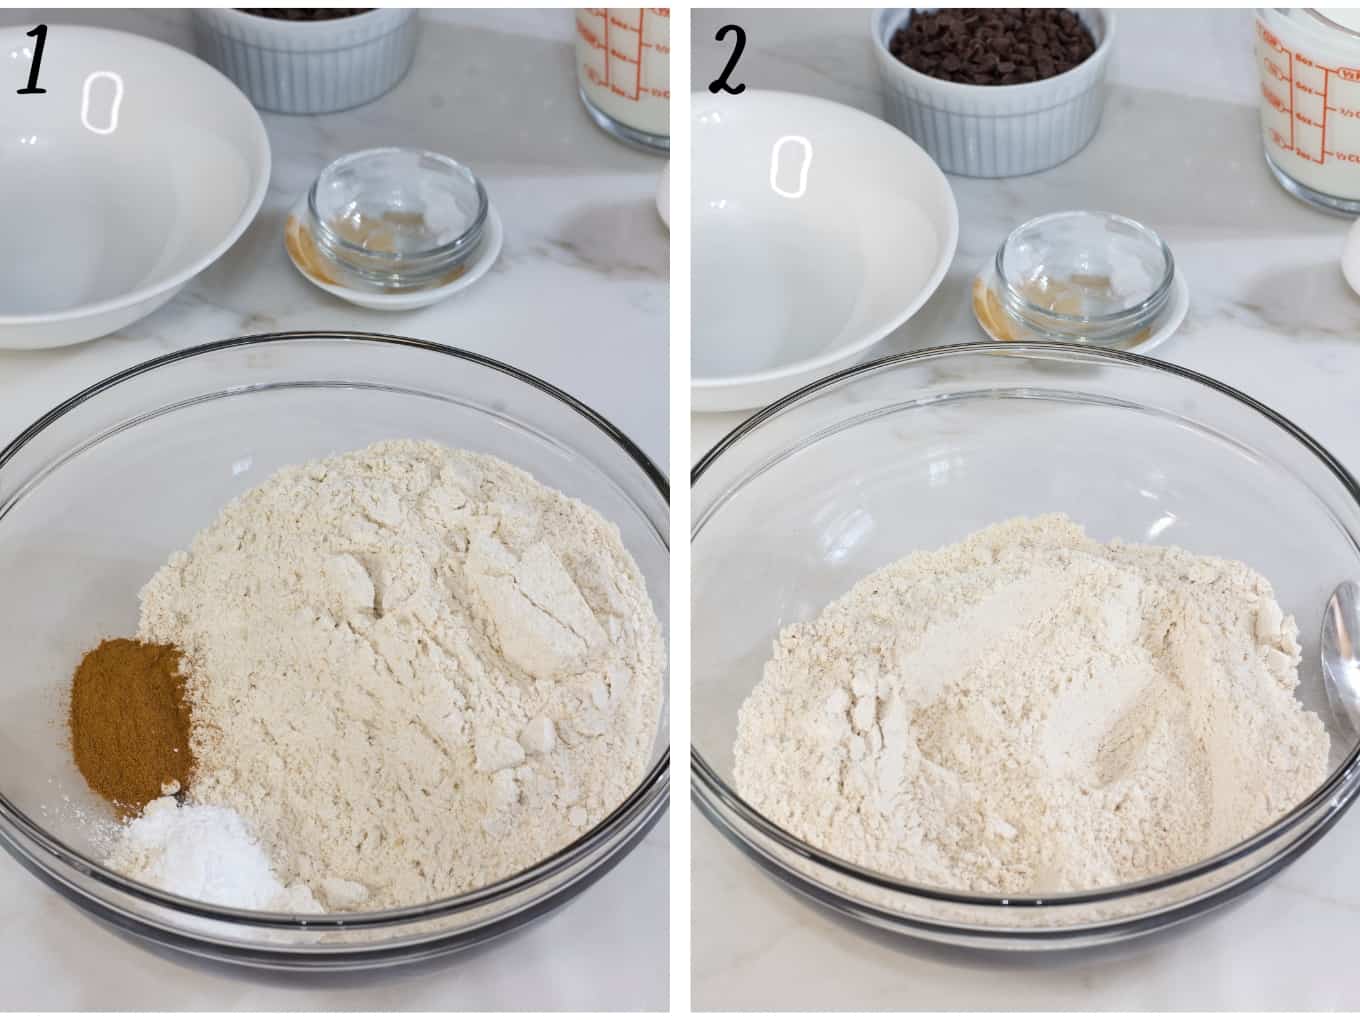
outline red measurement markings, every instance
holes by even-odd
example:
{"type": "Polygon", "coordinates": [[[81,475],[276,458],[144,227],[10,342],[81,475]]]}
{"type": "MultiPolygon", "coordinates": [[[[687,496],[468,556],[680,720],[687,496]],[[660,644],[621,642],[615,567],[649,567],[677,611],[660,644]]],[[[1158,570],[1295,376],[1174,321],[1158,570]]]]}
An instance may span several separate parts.
{"type": "Polygon", "coordinates": [[[587,65],[586,73],[592,82],[608,88],[615,95],[628,100],[638,100],[644,96],[669,98],[669,90],[642,86],[644,50],[652,50],[661,55],[669,56],[670,46],[664,43],[651,42],[646,39],[647,15],[669,19],[670,8],[638,9],[638,21],[636,26],[624,18],[611,13],[612,9],[586,9],[583,13],[600,17],[603,23],[603,38],[597,35],[578,17],[577,22],[578,33],[592,48],[602,52],[604,67],[602,74],[587,65]],[[626,80],[626,75],[614,75],[613,61],[620,61],[633,67],[634,88],[630,91],[619,80],[626,80]],[[627,38],[628,33],[636,34],[636,44],[630,47],[627,38]]]}
{"type": "MultiPolygon", "coordinates": [[[[670,47],[668,42],[644,42],[644,46],[655,51],[660,56],[668,57],[670,53],[670,47]]],[[[669,100],[670,92],[668,88],[662,89],[654,87],[648,87],[646,91],[651,97],[669,100]]],[[[670,19],[670,8],[654,8],[649,10],[654,18],[670,19]]]]}
{"type": "Polygon", "coordinates": [[[1328,85],[1330,77],[1330,72],[1323,70],[1323,88],[1321,96],[1322,103],[1320,152],[1319,153],[1319,162],[1325,161],[1327,155],[1326,142],[1327,103],[1328,85]]]}
{"type": "MultiPolygon", "coordinates": [[[[644,47],[655,50],[659,54],[668,56],[670,52],[670,45],[666,42],[644,41],[644,47]]],[[[653,8],[647,10],[652,14],[654,18],[670,19],[670,8],[653,8]]]]}
{"type": "Polygon", "coordinates": [[[608,86],[609,82],[608,15],[607,9],[595,9],[587,8],[582,10],[582,15],[600,17],[603,24],[603,38],[596,34],[586,23],[580,14],[576,19],[577,35],[593,49],[602,53],[603,72],[598,72],[593,68],[586,66],[587,76],[594,82],[608,86]]]}
{"type": "Polygon", "coordinates": [[[1289,76],[1285,70],[1268,57],[1265,57],[1263,62],[1271,76],[1282,82],[1289,82],[1289,76]]]}
{"type": "Polygon", "coordinates": [[[642,57],[643,9],[639,9],[639,24],[635,26],[609,12],[614,9],[606,9],[606,73],[604,83],[614,94],[626,99],[637,100],[640,96],[642,57]],[[632,94],[617,83],[612,73],[611,61],[615,59],[634,66],[635,85],[632,94]],[[627,52],[622,48],[627,42],[620,40],[612,45],[609,42],[609,30],[611,26],[622,33],[637,33],[637,45],[635,54],[627,52]]]}
{"type": "MultiPolygon", "coordinates": [[[[1360,83],[1360,68],[1326,66],[1301,54],[1285,50],[1273,36],[1263,32],[1260,38],[1275,49],[1284,51],[1289,59],[1288,83],[1291,102],[1287,109],[1281,99],[1263,85],[1263,94],[1271,107],[1283,114],[1289,114],[1290,136],[1287,142],[1275,131],[1271,131],[1272,139],[1280,148],[1293,152],[1299,157],[1321,165],[1329,158],[1351,163],[1360,163],[1360,154],[1327,149],[1328,119],[1335,114],[1350,120],[1360,119],[1360,110],[1333,104],[1334,94],[1331,82],[1333,76],[1348,84],[1360,83]],[[1299,148],[1295,124],[1319,131],[1319,146],[1316,156],[1299,148]],[[1300,95],[1319,100],[1318,115],[1311,116],[1295,108],[1294,99],[1300,95]],[[1295,60],[1297,65],[1321,76],[1321,88],[1294,79],[1295,60]]],[[[1279,77],[1280,68],[1267,56],[1262,59],[1272,77],[1279,77]]]]}
{"type": "Polygon", "coordinates": [[[1284,99],[1262,85],[1263,96],[1270,106],[1289,120],[1289,137],[1286,142],[1277,130],[1271,129],[1271,133],[1278,146],[1289,151],[1295,151],[1294,112],[1294,80],[1293,53],[1284,47],[1277,36],[1268,30],[1261,22],[1256,21],[1258,39],[1275,54],[1286,56],[1287,68],[1280,65],[1268,55],[1263,55],[1262,59],[1270,75],[1286,87],[1289,101],[1287,106],[1284,99]]]}
{"type": "MultiPolygon", "coordinates": [[[[1293,152],[1293,52],[1289,53],[1289,151],[1293,152]]],[[[1276,45],[1280,45],[1280,41],[1276,40],[1276,45]]]]}

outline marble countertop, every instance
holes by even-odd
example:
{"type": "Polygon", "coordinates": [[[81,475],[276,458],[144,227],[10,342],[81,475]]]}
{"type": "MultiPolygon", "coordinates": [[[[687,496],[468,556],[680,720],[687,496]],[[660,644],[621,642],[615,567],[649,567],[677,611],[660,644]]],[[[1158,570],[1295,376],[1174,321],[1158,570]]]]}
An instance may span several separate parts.
{"type": "MultiPolygon", "coordinates": [[[[576,96],[569,11],[453,11],[425,16],[413,69],[393,92],[357,110],[319,117],[264,116],[273,151],[273,174],[263,210],[231,251],[167,306],[117,334],[76,347],[42,352],[0,352],[0,446],[60,400],[117,371],[176,348],[225,337],[287,329],[343,328],[398,333],[463,347],[509,362],[556,384],[608,417],[660,465],[666,465],[668,442],[668,237],[653,204],[662,161],[615,144],[590,123],[576,96]],[[285,212],[325,163],[347,151],[387,144],[415,145],[454,155],[479,171],[505,223],[506,245],[492,274],[465,293],[425,310],[395,314],[362,310],[331,297],[305,282],[288,263],[281,240],[285,212]]],[[[664,819],[636,850],[605,877],[549,919],[497,942],[416,970],[322,979],[273,976],[200,964],[182,956],[157,954],[98,925],[0,853],[0,1001],[10,1008],[493,1009],[660,1009],[668,1002],[668,826],[664,819]]],[[[0,24],[95,24],[137,32],[192,49],[188,14],[180,11],[0,11],[0,24]]]]}
{"type": "MultiPolygon", "coordinates": [[[[1191,308],[1184,326],[1154,356],[1221,378],[1294,420],[1354,470],[1360,470],[1360,431],[1355,428],[1355,380],[1360,379],[1360,300],[1342,281],[1338,259],[1348,222],[1315,212],[1286,195],[1271,178],[1261,157],[1249,13],[1238,11],[1120,11],[1111,90],[1102,125],[1089,147],[1063,166],[1029,177],[990,181],[952,178],[962,223],[956,259],[939,291],[918,315],[875,351],[883,354],[980,337],[967,303],[971,277],[1013,226],[1034,215],[1066,208],[1106,208],[1147,222],[1163,233],[1191,287],[1191,308]]],[[[960,952],[888,937],[814,907],[765,877],[695,812],[692,819],[693,999],[694,1008],[847,1008],[1324,1009],[1360,1007],[1360,990],[1351,976],[1360,914],[1360,874],[1350,865],[1360,850],[1360,812],[1353,811],[1299,861],[1238,905],[1181,931],[1091,953],[1009,957],[960,952]]],[[[712,41],[717,27],[736,21],[748,34],[738,78],[749,86],[816,94],[882,115],[875,72],[868,57],[865,11],[701,11],[693,12],[693,83],[700,88],[720,72],[731,46],[712,41]]],[[[695,459],[743,416],[693,415],[692,434],[695,459]]]]}

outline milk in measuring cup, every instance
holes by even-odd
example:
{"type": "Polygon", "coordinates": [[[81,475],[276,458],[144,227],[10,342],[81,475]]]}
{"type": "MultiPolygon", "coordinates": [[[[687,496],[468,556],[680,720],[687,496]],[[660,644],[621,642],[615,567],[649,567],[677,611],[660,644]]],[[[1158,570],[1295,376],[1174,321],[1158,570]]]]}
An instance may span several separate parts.
{"type": "Polygon", "coordinates": [[[591,8],[576,10],[576,61],[581,96],[590,114],[602,128],[620,138],[654,150],[667,151],[669,135],[669,9],[591,8]]]}
{"type": "Polygon", "coordinates": [[[1360,213],[1360,9],[1258,9],[1256,19],[1256,58],[1261,86],[1260,106],[1264,147],[1270,167],[1285,188],[1303,200],[1334,211],[1360,213]]]}

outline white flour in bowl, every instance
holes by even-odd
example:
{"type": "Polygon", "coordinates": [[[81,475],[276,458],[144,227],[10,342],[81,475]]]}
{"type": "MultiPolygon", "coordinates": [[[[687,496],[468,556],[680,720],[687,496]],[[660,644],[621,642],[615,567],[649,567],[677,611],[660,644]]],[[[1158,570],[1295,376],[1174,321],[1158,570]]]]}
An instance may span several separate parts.
{"type": "Polygon", "coordinates": [[[1056,893],[1116,885],[1191,865],[1253,834],[1298,804],[1324,780],[1330,742],[1322,722],[1295,699],[1300,652],[1294,618],[1283,615],[1266,580],[1243,564],[1165,547],[1096,543],[1064,515],[1000,523],[942,550],[914,554],[866,577],[814,619],[783,630],[761,680],[740,710],[735,769],[738,791],[765,816],[814,846],[864,867],[919,884],[992,894],[1056,893]]]}
{"type": "Polygon", "coordinates": [[[657,731],[664,659],[660,627],[639,571],[614,524],[502,461],[425,442],[391,441],[280,472],[227,506],[186,552],[176,553],[143,589],[139,637],[183,648],[197,765],[189,789],[190,803],[232,809],[267,853],[280,886],[307,889],[326,910],[380,909],[422,903],[482,886],[530,866],[583,835],[623,801],[645,773],[657,731]]]}

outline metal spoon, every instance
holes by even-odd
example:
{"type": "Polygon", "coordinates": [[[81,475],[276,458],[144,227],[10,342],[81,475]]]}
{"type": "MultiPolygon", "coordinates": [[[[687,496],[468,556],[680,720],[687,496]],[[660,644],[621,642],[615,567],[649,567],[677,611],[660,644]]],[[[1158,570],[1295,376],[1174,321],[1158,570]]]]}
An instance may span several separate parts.
{"type": "Polygon", "coordinates": [[[1321,629],[1321,661],[1327,697],[1335,714],[1347,721],[1354,735],[1360,735],[1360,583],[1345,581],[1336,587],[1327,604],[1321,629]]]}

